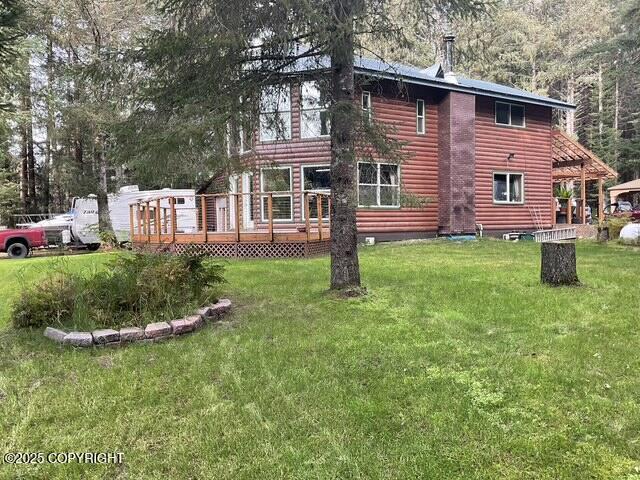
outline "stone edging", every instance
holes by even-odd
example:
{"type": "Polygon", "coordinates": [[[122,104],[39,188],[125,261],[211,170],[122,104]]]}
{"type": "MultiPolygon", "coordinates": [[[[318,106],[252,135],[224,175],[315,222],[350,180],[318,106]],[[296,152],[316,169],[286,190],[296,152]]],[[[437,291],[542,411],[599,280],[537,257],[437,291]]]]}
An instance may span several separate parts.
{"type": "Polygon", "coordinates": [[[60,344],[77,347],[108,346],[119,346],[131,343],[148,343],[161,341],[176,336],[182,335],[196,330],[203,326],[206,321],[217,321],[231,309],[231,301],[227,299],[221,299],[215,304],[199,308],[195,314],[168,322],[162,322],[150,323],[143,328],[135,327],[123,327],[119,331],[111,329],[102,329],[91,332],[72,332],[68,333],[48,326],[44,332],[44,336],[60,344]]]}

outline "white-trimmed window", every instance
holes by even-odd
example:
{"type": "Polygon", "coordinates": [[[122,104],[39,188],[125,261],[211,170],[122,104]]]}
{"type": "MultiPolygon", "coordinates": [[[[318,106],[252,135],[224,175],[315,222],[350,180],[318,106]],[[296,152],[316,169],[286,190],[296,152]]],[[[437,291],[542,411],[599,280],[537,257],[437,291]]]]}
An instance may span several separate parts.
{"type": "Polygon", "coordinates": [[[301,82],[301,138],[312,138],[330,135],[330,120],[326,102],[322,97],[317,82],[313,81],[301,82]]]}
{"type": "Polygon", "coordinates": [[[260,122],[260,141],[287,140],[291,138],[291,112],[290,89],[290,85],[272,85],[264,88],[261,94],[259,124],[260,122]]]}
{"type": "MultiPolygon", "coordinates": [[[[304,193],[316,193],[330,194],[331,189],[330,170],[330,165],[306,165],[301,167],[302,189],[304,200],[304,193]]],[[[310,219],[317,220],[317,199],[314,195],[309,195],[309,205],[310,219]]],[[[323,219],[329,219],[329,207],[327,197],[322,196],[322,211],[323,219]]],[[[302,208],[302,218],[305,219],[305,208],[303,199],[302,208]]]]}
{"type": "Polygon", "coordinates": [[[293,217],[292,175],[292,167],[288,166],[284,167],[276,167],[262,168],[260,171],[260,179],[261,193],[266,195],[261,195],[261,217],[263,222],[267,222],[269,217],[268,208],[268,193],[272,193],[273,202],[272,207],[274,221],[291,221],[293,217]]]}
{"type": "Polygon", "coordinates": [[[372,117],[372,113],[371,94],[369,91],[362,91],[362,98],[361,102],[362,106],[363,116],[367,121],[371,121],[372,117]]]}
{"type": "Polygon", "coordinates": [[[361,207],[400,207],[400,168],[398,164],[376,163],[370,163],[360,162],[358,165],[358,205],[361,207]]]}
{"type": "Polygon", "coordinates": [[[522,173],[502,172],[493,172],[493,197],[494,203],[507,204],[520,204],[524,203],[524,176],[522,173]]]}
{"type": "Polygon", "coordinates": [[[525,109],[524,105],[510,103],[497,101],[495,103],[495,124],[519,127],[525,127],[525,109]]]}
{"type": "Polygon", "coordinates": [[[417,134],[425,134],[426,129],[425,124],[426,126],[425,119],[425,105],[424,100],[420,99],[416,99],[416,130],[417,134]]]}

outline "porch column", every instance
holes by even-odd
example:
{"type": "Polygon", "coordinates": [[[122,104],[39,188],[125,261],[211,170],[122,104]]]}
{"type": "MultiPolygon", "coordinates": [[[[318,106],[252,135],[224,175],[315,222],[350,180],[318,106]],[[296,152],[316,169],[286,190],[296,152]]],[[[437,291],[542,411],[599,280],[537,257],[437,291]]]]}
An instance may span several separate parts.
{"type": "Polygon", "coordinates": [[[598,181],[598,217],[599,225],[602,226],[604,221],[604,199],[603,182],[603,178],[599,176],[598,181]]]}
{"type": "Polygon", "coordinates": [[[586,182],[584,162],[581,165],[581,223],[586,225],[586,182]]]}

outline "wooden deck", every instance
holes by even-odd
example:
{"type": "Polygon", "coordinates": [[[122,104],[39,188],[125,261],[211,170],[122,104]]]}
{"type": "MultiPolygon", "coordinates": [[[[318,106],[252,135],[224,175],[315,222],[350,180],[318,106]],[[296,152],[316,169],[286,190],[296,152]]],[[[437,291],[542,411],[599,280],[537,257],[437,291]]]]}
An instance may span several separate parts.
{"type": "Polygon", "coordinates": [[[279,222],[274,216],[273,194],[252,194],[252,208],[247,208],[246,194],[195,195],[191,198],[180,198],[180,208],[175,197],[155,198],[132,204],[130,210],[130,230],[133,247],[140,250],[169,252],[179,254],[188,253],[203,254],[220,257],[266,257],[270,258],[301,257],[328,253],[330,249],[330,224],[327,218],[311,219],[312,214],[309,197],[313,196],[315,212],[323,212],[329,205],[328,196],[323,194],[304,194],[305,223],[279,222]],[[244,215],[251,215],[252,228],[241,228],[245,223],[244,215]],[[224,199],[225,208],[216,207],[218,199],[224,199]],[[260,208],[264,208],[267,218],[263,220],[260,208]],[[210,229],[213,224],[222,231],[210,229]],[[229,204],[236,208],[229,209],[229,204]]]}

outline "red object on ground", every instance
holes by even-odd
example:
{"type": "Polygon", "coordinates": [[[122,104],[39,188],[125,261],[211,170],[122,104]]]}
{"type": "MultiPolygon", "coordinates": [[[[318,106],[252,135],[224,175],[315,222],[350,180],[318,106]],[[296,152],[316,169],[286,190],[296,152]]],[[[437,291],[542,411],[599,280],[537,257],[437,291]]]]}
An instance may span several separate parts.
{"type": "Polygon", "coordinates": [[[30,228],[28,229],[16,229],[0,230],[0,252],[6,252],[10,258],[25,258],[29,253],[32,248],[43,247],[48,245],[45,230],[42,228],[30,228]]]}

